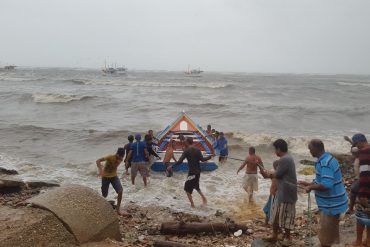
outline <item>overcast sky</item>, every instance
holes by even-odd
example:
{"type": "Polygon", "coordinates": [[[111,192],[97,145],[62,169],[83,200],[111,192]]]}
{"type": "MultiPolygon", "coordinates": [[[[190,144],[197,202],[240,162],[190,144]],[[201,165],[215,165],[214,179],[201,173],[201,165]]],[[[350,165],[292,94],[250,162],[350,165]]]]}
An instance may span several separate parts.
{"type": "Polygon", "coordinates": [[[359,73],[370,74],[370,0],[364,0],[129,0],[0,0],[0,65],[13,64],[24,66],[71,67],[102,67],[105,59],[125,65],[130,69],[185,70],[189,64],[194,67],[200,67],[207,71],[272,72],[301,73],[359,73]]]}

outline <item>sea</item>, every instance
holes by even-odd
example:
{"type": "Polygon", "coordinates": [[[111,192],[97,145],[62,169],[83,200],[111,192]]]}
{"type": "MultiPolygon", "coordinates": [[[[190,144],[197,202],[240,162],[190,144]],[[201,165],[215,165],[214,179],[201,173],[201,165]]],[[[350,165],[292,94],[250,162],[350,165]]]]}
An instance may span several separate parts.
{"type": "MultiPolygon", "coordinates": [[[[204,172],[201,176],[201,188],[209,200],[208,206],[201,206],[200,198],[194,193],[195,203],[199,206],[192,211],[183,190],[186,173],[176,173],[169,179],[162,173],[151,172],[149,186],[145,189],[139,176],[135,187],[130,184],[129,177],[123,175],[121,179],[124,187],[123,204],[134,203],[138,205],[164,206],[176,211],[192,212],[201,215],[214,214],[217,210],[230,213],[246,219],[262,212],[261,208],[267,199],[271,181],[260,178],[259,190],[255,195],[255,203],[247,203],[247,196],[241,186],[243,172],[235,174],[246,155],[250,146],[255,146],[266,167],[271,167],[272,162],[277,159],[270,143],[280,137],[288,142],[290,151],[296,162],[297,170],[302,169],[301,159],[312,159],[307,148],[310,139],[319,138],[323,140],[327,150],[333,152],[348,153],[351,145],[344,141],[343,136],[361,132],[370,137],[370,75],[272,74],[218,73],[205,72],[199,77],[186,76],[183,72],[155,71],[131,71],[126,75],[103,75],[99,69],[35,68],[20,68],[13,71],[0,72],[0,166],[17,170],[24,181],[34,180],[53,181],[62,184],[72,183],[86,185],[100,193],[100,180],[97,176],[95,160],[109,154],[114,154],[117,148],[126,144],[128,134],[144,133],[151,129],[158,134],[183,111],[204,128],[210,123],[216,130],[225,132],[229,142],[230,159],[213,172],[204,172]]],[[[299,209],[307,208],[307,194],[300,193],[298,204],[299,209]]],[[[115,193],[111,187],[108,199],[115,199],[115,193]]],[[[299,179],[309,180],[313,177],[299,175],[299,179]]],[[[123,166],[118,169],[121,177],[123,166]]]]}

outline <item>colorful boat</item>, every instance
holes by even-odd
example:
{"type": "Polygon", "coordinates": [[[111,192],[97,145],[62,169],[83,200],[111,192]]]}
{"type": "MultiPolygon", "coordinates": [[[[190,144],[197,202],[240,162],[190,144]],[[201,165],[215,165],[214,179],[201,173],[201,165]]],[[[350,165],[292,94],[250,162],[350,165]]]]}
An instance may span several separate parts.
{"type": "MultiPolygon", "coordinates": [[[[182,135],[186,138],[187,137],[193,137],[193,141],[195,146],[200,149],[204,157],[205,156],[210,155],[214,153],[213,146],[211,140],[207,136],[206,132],[198,125],[193,122],[185,112],[182,112],[176,120],[171,124],[165,128],[162,132],[157,135],[158,144],[158,148],[157,152],[163,160],[164,156],[169,143],[171,139],[175,141],[174,149],[176,160],[180,157],[183,152],[183,143],[180,141],[179,136],[182,135]]],[[[201,167],[202,171],[212,171],[218,168],[217,164],[211,160],[210,161],[201,163],[201,167]]],[[[166,170],[166,167],[160,159],[152,165],[151,169],[154,171],[162,172],[166,170]]],[[[186,160],[181,164],[173,167],[173,171],[188,171],[188,165],[186,160]]]]}

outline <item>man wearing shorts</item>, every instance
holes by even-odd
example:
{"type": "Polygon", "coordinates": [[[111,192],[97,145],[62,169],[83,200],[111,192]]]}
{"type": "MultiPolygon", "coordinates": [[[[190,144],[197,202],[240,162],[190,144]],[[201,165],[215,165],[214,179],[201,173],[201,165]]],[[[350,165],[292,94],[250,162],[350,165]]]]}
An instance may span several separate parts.
{"type": "Polygon", "coordinates": [[[189,170],[186,182],[185,181],[184,189],[186,193],[193,209],[195,206],[192,197],[192,193],[194,189],[198,192],[202,199],[203,204],[207,204],[207,199],[201,191],[199,185],[200,174],[201,172],[200,162],[204,162],[212,158],[212,155],[207,157],[203,157],[201,151],[193,145],[193,141],[192,137],[187,137],[185,141],[185,145],[186,149],[183,153],[178,161],[173,166],[182,164],[185,158],[187,159],[188,163],[189,170]]]}
{"type": "Polygon", "coordinates": [[[267,238],[264,240],[271,242],[276,242],[278,239],[278,235],[279,229],[284,231],[282,245],[290,245],[292,240],[290,232],[294,229],[296,211],[295,207],[298,196],[297,195],[297,179],[294,160],[288,153],[288,145],[284,139],[278,139],[273,144],[275,150],[275,154],[280,157],[276,172],[270,172],[263,169],[259,170],[264,178],[277,179],[277,187],[276,196],[272,205],[271,218],[273,229],[273,234],[271,238],[267,238]]]}
{"type": "Polygon", "coordinates": [[[312,139],[309,144],[308,147],[312,156],[318,159],[315,165],[316,177],[312,184],[304,181],[299,181],[299,184],[305,186],[305,191],[308,193],[313,190],[315,191],[315,197],[320,213],[320,228],[318,233],[318,237],[322,246],[329,246],[339,243],[339,219],[341,214],[346,212],[348,208],[348,199],[339,163],[331,154],[326,152],[322,141],[317,139],[312,139]]]}
{"type": "Polygon", "coordinates": [[[120,208],[122,199],[123,189],[120,181],[117,175],[117,169],[123,159],[125,152],[123,148],[119,148],[115,155],[109,155],[105,157],[101,158],[96,161],[97,166],[99,170],[99,174],[102,178],[102,184],[101,189],[102,195],[105,199],[107,197],[109,189],[109,185],[111,184],[118,195],[117,200],[117,206],[116,210],[119,215],[127,215],[119,210],[120,208]],[[101,163],[105,161],[104,165],[101,163]]]}
{"type": "Polygon", "coordinates": [[[243,179],[243,188],[249,195],[249,201],[253,201],[253,193],[254,191],[258,191],[258,180],[257,169],[258,165],[263,165],[261,158],[257,155],[255,153],[255,148],[250,146],[249,150],[249,154],[246,158],[244,162],[240,167],[237,172],[237,175],[246,165],[246,173],[243,179]]]}
{"type": "Polygon", "coordinates": [[[147,178],[149,175],[148,154],[147,148],[145,142],[141,142],[141,135],[136,133],[135,138],[136,142],[132,143],[130,147],[131,147],[128,158],[128,160],[131,160],[131,180],[133,185],[135,185],[135,179],[137,175],[138,171],[143,178],[144,186],[147,186],[147,178]]]}

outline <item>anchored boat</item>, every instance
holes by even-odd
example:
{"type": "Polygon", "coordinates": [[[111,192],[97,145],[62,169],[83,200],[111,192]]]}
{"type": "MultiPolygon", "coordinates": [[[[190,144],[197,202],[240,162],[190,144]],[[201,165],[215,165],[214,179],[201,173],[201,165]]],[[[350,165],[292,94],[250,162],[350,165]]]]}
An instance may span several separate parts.
{"type": "MultiPolygon", "coordinates": [[[[182,112],[177,119],[165,128],[162,132],[157,135],[158,143],[159,147],[157,153],[163,158],[165,154],[167,148],[171,139],[175,142],[174,148],[174,152],[176,159],[180,158],[180,157],[183,152],[183,144],[179,138],[182,134],[185,138],[188,137],[192,137],[195,146],[202,152],[203,156],[212,155],[214,152],[213,146],[211,140],[207,138],[206,132],[198,125],[193,122],[185,112],[182,112]]],[[[218,168],[217,164],[211,160],[210,161],[201,163],[201,171],[212,171],[218,168]]],[[[157,161],[152,165],[151,169],[158,172],[165,171],[166,167],[162,161],[157,161]]],[[[172,167],[174,171],[188,171],[188,165],[186,160],[180,165],[172,167]]],[[[174,164],[174,160],[170,163],[174,164]]]]}

